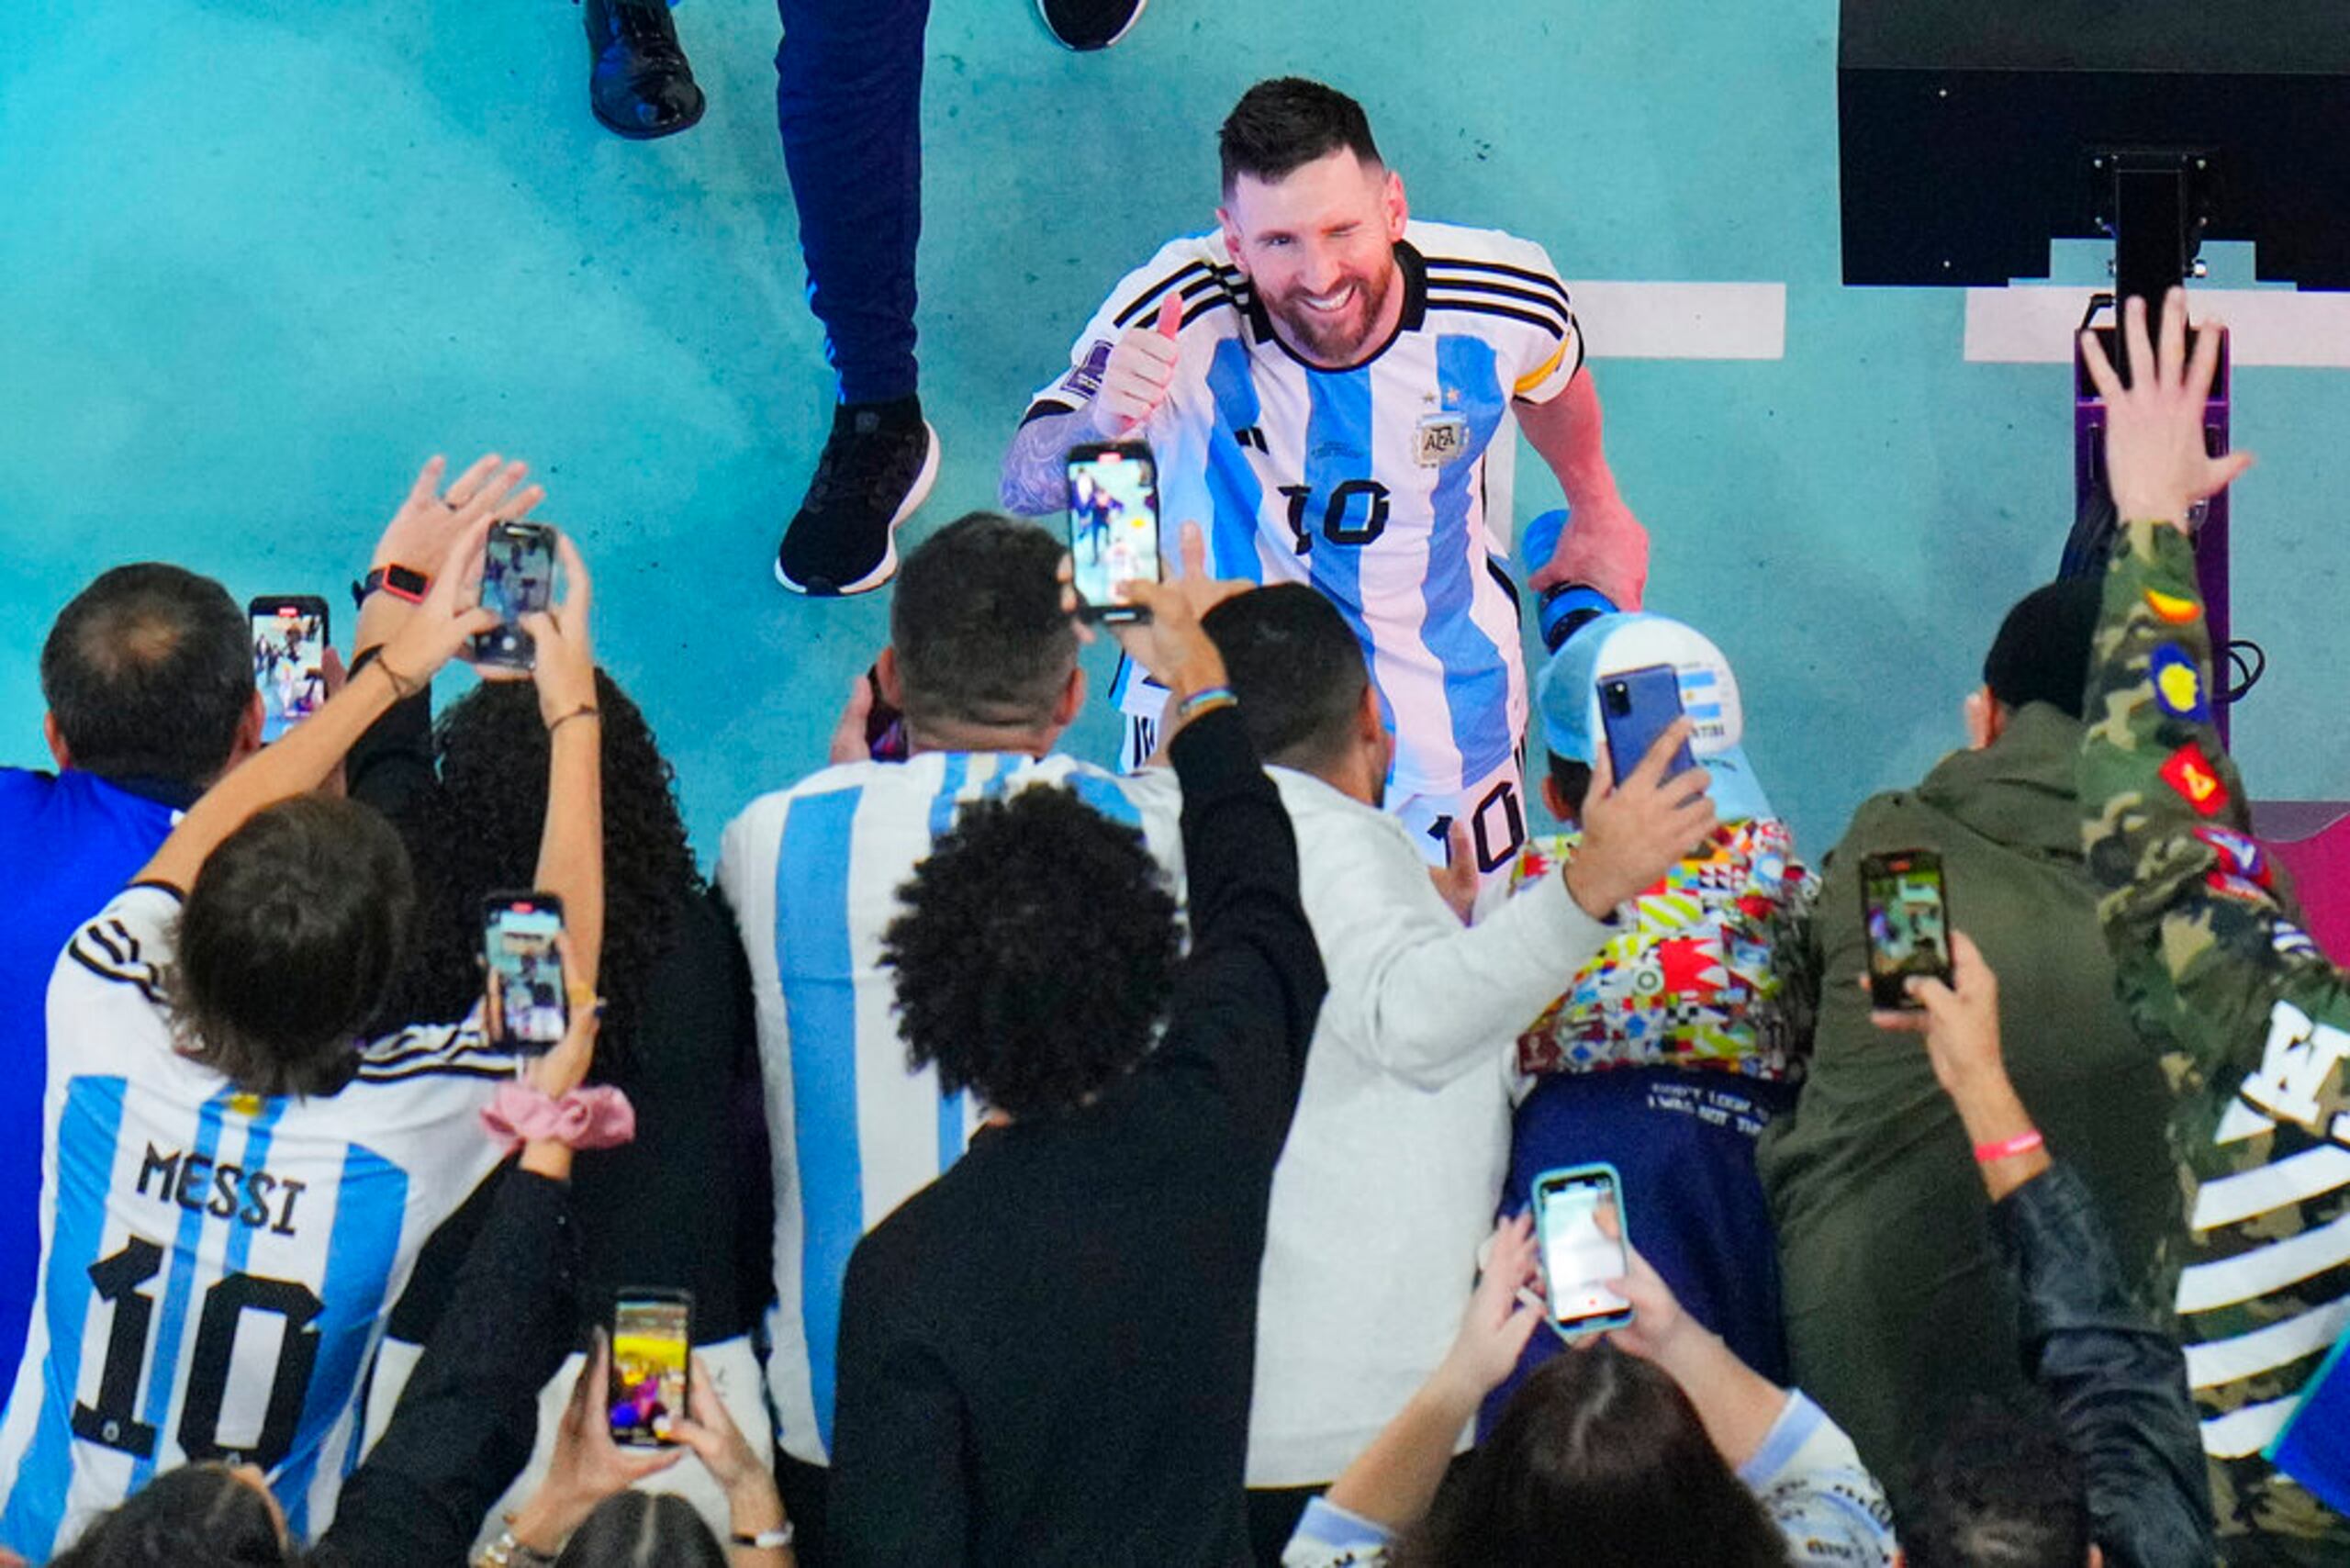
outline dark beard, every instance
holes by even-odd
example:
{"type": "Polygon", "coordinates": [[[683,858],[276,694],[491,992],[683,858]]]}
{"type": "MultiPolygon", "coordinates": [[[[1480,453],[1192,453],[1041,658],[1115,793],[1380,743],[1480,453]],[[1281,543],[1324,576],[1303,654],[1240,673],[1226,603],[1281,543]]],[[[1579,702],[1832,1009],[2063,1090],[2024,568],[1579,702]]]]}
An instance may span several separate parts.
{"type": "Polygon", "coordinates": [[[1283,329],[1315,361],[1336,366],[1356,364],[1375,346],[1368,340],[1380,325],[1389,296],[1396,284],[1400,269],[1391,264],[1381,278],[1358,277],[1351,279],[1360,289],[1363,306],[1360,329],[1339,336],[1338,330],[1302,306],[1292,307],[1286,298],[1269,307],[1283,329]]]}

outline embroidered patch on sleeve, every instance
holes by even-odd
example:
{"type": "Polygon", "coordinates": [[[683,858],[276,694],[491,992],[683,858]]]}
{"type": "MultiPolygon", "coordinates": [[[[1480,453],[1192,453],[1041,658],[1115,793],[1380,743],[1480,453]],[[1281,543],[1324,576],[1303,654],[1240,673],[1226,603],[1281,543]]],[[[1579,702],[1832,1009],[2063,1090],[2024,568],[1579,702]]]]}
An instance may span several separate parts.
{"type": "Polygon", "coordinates": [[[2244,878],[2264,887],[2273,886],[2273,874],[2264,848],[2251,836],[2222,827],[2204,826],[2194,829],[2195,836],[2214,850],[2220,857],[2220,869],[2228,874],[2244,878]]]}
{"type": "Polygon", "coordinates": [[[1091,345],[1085,360],[1072,368],[1065,376],[1061,385],[1063,390],[1090,401],[1101,389],[1113,345],[1105,341],[1096,340],[1091,345]]]}
{"type": "Polygon", "coordinates": [[[2200,672],[2188,652],[2175,644],[2165,644],[2155,649],[2150,658],[2150,674],[2158,705],[2170,717],[2190,722],[2208,722],[2211,717],[2200,672]]]}
{"type": "Polygon", "coordinates": [[[2208,874],[2205,879],[2207,888],[2216,895],[2248,903],[2267,904],[2274,902],[2267,890],[2243,877],[2215,870],[2208,874]]]}
{"type": "Polygon", "coordinates": [[[2177,750],[2160,769],[2160,778],[2200,815],[2215,815],[2228,803],[2228,797],[2218,772],[2199,745],[2191,742],[2177,750]]]}

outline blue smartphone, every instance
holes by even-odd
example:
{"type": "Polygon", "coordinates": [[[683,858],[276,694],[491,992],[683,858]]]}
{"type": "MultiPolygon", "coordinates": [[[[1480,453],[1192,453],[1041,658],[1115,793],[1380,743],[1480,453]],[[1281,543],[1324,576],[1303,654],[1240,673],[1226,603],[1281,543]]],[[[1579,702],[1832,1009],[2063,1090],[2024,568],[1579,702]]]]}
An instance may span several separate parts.
{"type": "MultiPolygon", "coordinates": [[[[1672,665],[1660,664],[1602,675],[1597,681],[1601,716],[1614,777],[1620,781],[1639,766],[1668,727],[1684,714],[1677,673],[1672,665]]],[[[1692,750],[1684,740],[1665,776],[1671,778],[1696,766],[1692,750]]]]}
{"type": "Polygon", "coordinates": [[[1628,1236],[1618,1172],[1610,1163],[1596,1162],[1547,1170],[1535,1179],[1532,1194],[1536,1235],[1552,1325],[1563,1336],[1577,1336],[1627,1326],[1634,1316],[1630,1303],[1606,1287],[1606,1282],[1629,1274],[1628,1236]],[[1601,1208],[1613,1207],[1616,1234],[1611,1238],[1598,1224],[1601,1208]]]}

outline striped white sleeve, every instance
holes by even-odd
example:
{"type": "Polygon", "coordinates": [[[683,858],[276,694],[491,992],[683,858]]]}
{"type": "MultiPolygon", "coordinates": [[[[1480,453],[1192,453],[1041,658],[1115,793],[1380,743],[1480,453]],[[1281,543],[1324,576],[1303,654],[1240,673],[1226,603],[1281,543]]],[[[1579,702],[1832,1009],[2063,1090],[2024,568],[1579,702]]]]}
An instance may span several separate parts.
{"type": "Polygon", "coordinates": [[[1186,319],[1209,302],[1227,296],[1237,275],[1214,247],[1211,234],[1180,238],[1166,244],[1148,263],[1125,275],[1111,292],[1073,342],[1068,366],[1057,378],[1036,391],[1024,420],[1082,408],[1099,392],[1110,355],[1118,338],[1131,327],[1151,322],[1170,287],[1184,300],[1186,319]]]}
{"type": "Polygon", "coordinates": [[[1535,404],[1546,403],[1564,390],[1583,364],[1584,348],[1568,289],[1543,245],[1496,230],[1437,230],[1432,225],[1427,259],[1430,308],[1472,311],[1486,319],[1490,334],[1505,353],[1505,375],[1515,398],[1535,404]]]}

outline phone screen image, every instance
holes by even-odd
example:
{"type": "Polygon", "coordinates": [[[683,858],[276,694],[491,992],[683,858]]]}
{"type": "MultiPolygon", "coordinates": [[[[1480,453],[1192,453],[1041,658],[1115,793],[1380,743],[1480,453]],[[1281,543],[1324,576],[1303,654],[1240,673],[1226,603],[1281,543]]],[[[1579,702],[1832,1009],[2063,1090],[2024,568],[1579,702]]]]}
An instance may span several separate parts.
{"type": "Polygon", "coordinates": [[[256,603],[250,613],[255,684],[263,702],[263,744],[275,742],[324,704],[327,698],[324,661],[328,646],[327,617],[323,604],[313,600],[309,605],[256,603]]]}
{"type": "MultiPolygon", "coordinates": [[[[1639,767],[1668,727],[1684,714],[1677,672],[1671,665],[1661,664],[1601,675],[1597,681],[1602,723],[1615,776],[1620,781],[1639,767]]],[[[1672,777],[1696,766],[1694,756],[1684,741],[1665,777],[1672,777]]]]}
{"type": "Polygon", "coordinates": [[[1562,1328],[1591,1328],[1629,1321],[1630,1304],[1606,1286],[1605,1282],[1623,1278],[1628,1271],[1628,1259],[1621,1236],[1621,1212],[1615,1173],[1604,1168],[1583,1168],[1544,1174],[1535,1184],[1537,1234],[1552,1319],[1562,1328]],[[1611,1238],[1599,1227],[1599,1211],[1604,1205],[1616,1208],[1620,1238],[1611,1238]]]}
{"type": "Polygon", "coordinates": [[[1147,448],[1131,444],[1124,447],[1075,449],[1069,463],[1069,536],[1074,587],[1081,601],[1099,618],[1116,620],[1126,602],[1115,593],[1115,584],[1132,580],[1158,580],[1160,576],[1159,532],[1154,463],[1147,448]]]}
{"type": "Polygon", "coordinates": [[[486,926],[486,959],[497,980],[498,998],[498,1040],[520,1049],[536,1052],[550,1049],[562,1041],[568,1028],[565,973],[554,941],[562,929],[561,909],[551,902],[518,899],[491,909],[486,926]]]}
{"type": "Polygon", "coordinates": [[[1915,1006],[1902,987],[1908,977],[1917,975],[1948,979],[1951,968],[1947,910],[1940,857],[1921,851],[1868,857],[1861,869],[1873,993],[1878,1006],[1915,1006]]]}
{"type": "Polygon", "coordinates": [[[674,1422],[687,1414],[691,1302],[681,1295],[636,1297],[622,1295],[615,1305],[610,1347],[610,1425],[614,1442],[632,1446],[655,1446],[671,1441],[674,1422]]]}
{"type": "Polygon", "coordinates": [[[532,523],[500,523],[491,529],[487,543],[479,594],[479,605],[498,616],[499,625],[476,639],[476,657],[479,662],[527,667],[534,653],[531,637],[519,625],[523,615],[547,610],[553,600],[555,530],[532,523]]]}

